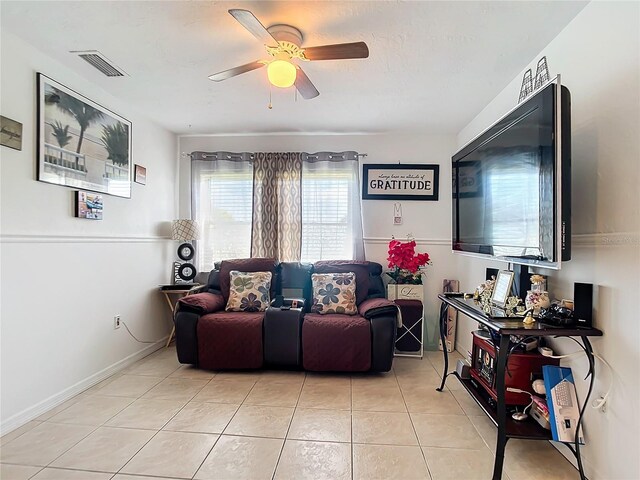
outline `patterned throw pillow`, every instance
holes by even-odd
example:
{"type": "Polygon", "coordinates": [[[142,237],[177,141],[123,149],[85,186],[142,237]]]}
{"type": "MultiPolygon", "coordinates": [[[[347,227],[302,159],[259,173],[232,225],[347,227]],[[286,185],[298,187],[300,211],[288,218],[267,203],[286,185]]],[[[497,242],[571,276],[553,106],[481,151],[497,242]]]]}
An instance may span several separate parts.
{"type": "Polygon", "coordinates": [[[271,272],[248,272],[230,271],[230,283],[229,298],[226,307],[226,311],[260,312],[265,310],[269,307],[270,301],[270,291],[272,275],[271,272]]]}
{"type": "Polygon", "coordinates": [[[313,304],[311,308],[311,312],[322,314],[345,314],[352,315],[357,313],[356,302],[356,294],[355,275],[352,271],[347,273],[312,274],[313,296],[313,304]]]}

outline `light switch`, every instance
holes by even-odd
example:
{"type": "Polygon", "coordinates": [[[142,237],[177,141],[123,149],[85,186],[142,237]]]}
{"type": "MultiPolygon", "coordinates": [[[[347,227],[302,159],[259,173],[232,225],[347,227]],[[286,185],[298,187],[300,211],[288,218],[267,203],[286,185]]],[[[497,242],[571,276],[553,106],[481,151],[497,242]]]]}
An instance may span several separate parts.
{"type": "Polygon", "coordinates": [[[401,203],[394,203],[393,224],[396,225],[401,225],[402,223],[402,208],[401,203]]]}

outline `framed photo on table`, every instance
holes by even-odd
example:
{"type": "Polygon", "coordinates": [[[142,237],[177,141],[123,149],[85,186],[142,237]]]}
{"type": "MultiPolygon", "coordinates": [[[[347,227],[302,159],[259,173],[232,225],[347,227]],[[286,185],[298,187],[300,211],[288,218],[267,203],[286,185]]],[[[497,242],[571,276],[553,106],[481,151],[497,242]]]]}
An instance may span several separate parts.
{"type": "Polygon", "coordinates": [[[511,288],[514,277],[514,272],[501,270],[498,273],[495,283],[491,299],[491,303],[496,306],[503,308],[505,307],[507,300],[511,292],[511,288]]]}

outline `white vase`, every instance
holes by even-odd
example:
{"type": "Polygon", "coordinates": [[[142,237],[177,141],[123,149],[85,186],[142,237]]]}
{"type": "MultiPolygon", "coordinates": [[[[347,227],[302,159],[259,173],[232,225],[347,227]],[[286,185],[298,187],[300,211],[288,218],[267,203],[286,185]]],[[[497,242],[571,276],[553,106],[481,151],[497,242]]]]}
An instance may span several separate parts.
{"type": "Polygon", "coordinates": [[[548,308],[550,305],[550,300],[549,295],[547,291],[539,291],[531,290],[527,292],[525,300],[525,305],[527,309],[534,308],[534,314],[538,314],[541,308],[548,308]]]}

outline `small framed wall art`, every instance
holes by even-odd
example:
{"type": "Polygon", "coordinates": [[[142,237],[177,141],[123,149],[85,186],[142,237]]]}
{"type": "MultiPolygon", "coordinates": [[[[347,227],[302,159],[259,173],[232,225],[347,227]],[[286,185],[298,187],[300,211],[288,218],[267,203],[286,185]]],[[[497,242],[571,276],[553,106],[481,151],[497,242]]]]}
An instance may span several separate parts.
{"type": "Polygon", "coordinates": [[[435,164],[363,164],[363,182],[362,199],[381,200],[410,200],[437,201],[439,188],[439,165],[435,164]]]}
{"type": "Polygon", "coordinates": [[[135,164],[134,177],[134,182],[142,185],[146,185],[146,168],[140,165],[135,164]]]}
{"type": "Polygon", "coordinates": [[[103,200],[101,194],[92,193],[81,191],[74,192],[75,204],[75,216],[79,218],[94,220],[103,220],[103,200]]]}
{"type": "Polygon", "coordinates": [[[0,115],[0,144],[16,150],[22,150],[22,131],[23,125],[16,121],[0,115]]]}

